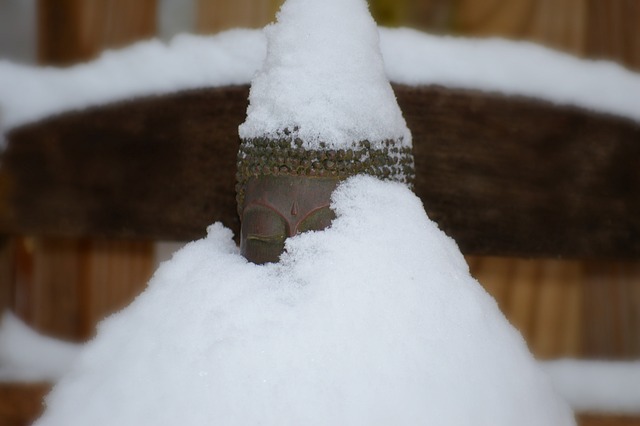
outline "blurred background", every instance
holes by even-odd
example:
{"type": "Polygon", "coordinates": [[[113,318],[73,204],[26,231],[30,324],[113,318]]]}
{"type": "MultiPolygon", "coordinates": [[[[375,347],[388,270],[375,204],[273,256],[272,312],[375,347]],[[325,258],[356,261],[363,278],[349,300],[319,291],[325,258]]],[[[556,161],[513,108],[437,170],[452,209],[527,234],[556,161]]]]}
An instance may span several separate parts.
{"type": "MultiPolygon", "coordinates": [[[[573,260],[467,257],[472,273],[495,298],[505,314],[522,333],[534,354],[541,359],[564,357],[611,359],[640,359],[640,261],[573,260]]],[[[145,286],[160,260],[168,258],[183,242],[136,241],[87,238],[48,238],[30,235],[0,235],[0,311],[10,309],[39,332],[71,341],[82,342],[92,337],[98,320],[128,304],[145,286]]],[[[281,0],[0,0],[0,59],[38,66],[68,66],[97,57],[103,50],[123,47],[136,41],[157,37],[166,40],[179,33],[211,34],[234,27],[261,27],[273,20],[281,0]]],[[[640,72],[640,0],[370,0],[370,8],[379,24],[389,26],[408,26],[437,34],[476,37],[500,37],[532,41],[582,57],[612,60],[640,72]]],[[[34,397],[19,395],[19,388],[0,390],[0,400],[10,398],[14,408],[21,404],[23,413],[39,410],[39,399],[46,386],[34,397]]]]}
{"type": "MultiPolygon", "coordinates": [[[[565,357],[619,359],[640,358],[640,261],[608,261],[467,257],[472,273],[496,299],[505,314],[522,333],[534,354],[541,359],[565,357]]],[[[84,341],[94,334],[96,323],[108,314],[125,306],[145,287],[159,260],[166,258],[181,242],[48,238],[27,235],[0,236],[0,310],[10,309],[40,332],[72,341],[84,341]]],[[[210,34],[234,27],[261,27],[273,20],[281,0],[0,0],[0,59],[40,66],[67,66],[97,57],[103,50],[123,47],[136,41],[157,37],[166,40],[181,32],[210,34]]],[[[409,26],[433,33],[473,37],[500,37],[532,41],[582,57],[613,60],[633,70],[640,71],[640,0],[370,0],[370,8],[379,24],[389,26],[409,26]]]]}

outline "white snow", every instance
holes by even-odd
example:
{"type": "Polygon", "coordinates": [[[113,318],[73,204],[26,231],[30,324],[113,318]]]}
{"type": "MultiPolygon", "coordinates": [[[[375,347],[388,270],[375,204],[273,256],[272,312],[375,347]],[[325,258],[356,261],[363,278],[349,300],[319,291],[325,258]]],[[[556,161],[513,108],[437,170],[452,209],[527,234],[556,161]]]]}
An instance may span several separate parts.
{"type": "Polygon", "coordinates": [[[8,311],[3,314],[0,324],[0,382],[5,381],[37,382],[44,381],[55,382],[67,373],[79,353],[81,345],[69,343],[41,335],[31,329],[8,311]]]}
{"type": "Polygon", "coordinates": [[[260,266],[248,263],[239,253],[230,232],[219,224],[211,226],[207,238],[189,244],[159,268],[146,291],[124,310],[101,323],[97,338],[88,344],[70,373],[59,382],[47,399],[47,410],[36,426],[175,424],[276,425],[399,425],[422,424],[451,425],[574,425],[571,410],[554,392],[548,378],[529,353],[521,337],[502,315],[494,301],[468,273],[468,268],[454,241],[443,234],[427,217],[419,199],[403,185],[358,175],[342,184],[332,198],[337,218],[326,231],[301,234],[287,241],[287,252],[279,263],[260,266]]]}
{"type": "MultiPolygon", "coordinates": [[[[141,42],[131,47],[106,53],[95,61],[65,69],[22,66],[0,59],[0,132],[5,132],[16,126],[66,111],[139,96],[162,94],[193,88],[249,83],[261,66],[266,54],[266,40],[262,30],[232,30],[211,37],[180,35],[167,44],[156,41],[141,42]]],[[[439,85],[527,96],[567,105],[576,105],[599,112],[614,114],[640,121],[640,75],[611,62],[583,60],[529,43],[494,39],[484,40],[434,36],[408,29],[388,29],[380,28],[380,41],[387,74],[392,82],[414,85],[439,85]]]]}
{"type": "Polygon", "coordinates": [[[375,147],[386,140],[402,141],[407,146],[411,146],[411,137],[386,75],[379,45],[379,35],[375,22],[369,13],[366,0],[288,0],[277,15],[277,23],[266,27],[267,55],[262,69],[252,81],[246,120],[239,128],[239,134],[242,139],[265,137],[272,139],[301,139],[305,148],[317,149],[322,141],[329,148],[348,148],[355,142],[368,140],[375,147]]]}
{"type": "Polygon", "coordinates": [[[265,45],[260,34],[250,30],[231,30],[209,38],[187,35],[176,36],[168,45],[156,40],[139,43],[125,49],[107,52],[95,61],[67,68],[39,68],[19,65],[6,61],[0,61],[0,128],[7,130],[18,125],[69,110],[140,96],[172,92],[177,90],[248,83],[264,59],[265,45]]]}
{"type": "Polygon", "coordinates": [[[567,359],[543,363],[555,386],[576,411],[636,415],[640,415],[640,361],[617,362],[597,361],[580,361],[567,359]]]}
{"type": "MultiPolygon", "coordinates": [[[[568,402],[575,411],[583,413],[595,413],[640,415],[640,361],[590,361],[571,359],[541,362],[559,394],[568,402]]],[[[13,315],[6,312],[0,325],[0,381],[11,382],[56,382],[68,372],[84,346],[72,344],[38,334],[13,315]]],[[[171,254],[185,245],[176,243],[166,243],[160,257],[165,261],[171,260],[171,254]]]]}
{"type": "Polygon", "coordinates": [[[558,104],[575,105],[596,111],[614,114],[640,121],[640,74],[632,72],[613,62],[585,60],[528,42],[516,42],[503,39],[476,39],[434,36],[406,28],[394,30],[381,28],[381,43],[389,78],[394,82],[412,85],[431,84],[525,96],[544,99],[558,104]]]}

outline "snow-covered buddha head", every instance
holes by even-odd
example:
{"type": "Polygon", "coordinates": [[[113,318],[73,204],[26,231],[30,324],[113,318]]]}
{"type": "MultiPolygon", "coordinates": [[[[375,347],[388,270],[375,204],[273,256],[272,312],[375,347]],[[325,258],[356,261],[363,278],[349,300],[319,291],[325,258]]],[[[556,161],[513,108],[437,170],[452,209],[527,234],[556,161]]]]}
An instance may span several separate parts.
{"type": "Polygon", "coordinates": [[[284,249],[285,239],[302,232],[323,229],[329,226],[334,216],[330,206],[332,192],[340,181],[357,174],[368,174],[387,180],[410,183],[414,175],[412,149],[399,141],[389,140],[373,145],[367,141],[353,143],[339,149],[332,149],[321,143],[316,150],[306,148],[302,140],[256,138],[242,141],[238,155],[237,190],[238,211],[242,224],[240,244],[242,254],[249,260],[255,263],[277,262],[284,249]]]}
{"type": "Polygon", "coordinates": [[[241,251],[246,258],[255,263],[276,262],[284,249],[284,239],[304,231],[323,229],[329,225],[334,215],[330,208],[331,195],[339,181],[358,174],[367,174],[390,180],[409,183],[413,176],[413,164],[411,134],[407,127],[386,74],[380,49],[378,29],[365,0],[287,0],[278,13],[277,22],[264,29],[267,44],[266,55],[261,69],[252,80],[246,120],[239,128],[241,144],[238,156],[237,192],[238,210],[242,222],[241,251]]]}

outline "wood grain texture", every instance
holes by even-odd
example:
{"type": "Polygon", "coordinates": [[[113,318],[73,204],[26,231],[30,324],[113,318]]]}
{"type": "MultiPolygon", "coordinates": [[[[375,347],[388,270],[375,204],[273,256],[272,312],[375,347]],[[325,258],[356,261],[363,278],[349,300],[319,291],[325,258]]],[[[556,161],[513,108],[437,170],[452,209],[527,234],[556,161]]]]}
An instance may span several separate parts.
{"type": "Polygon", "coordinates": [[[110,314],[125,307],[144,289],[153,272],[153,243],[146,241],[107,240],[95,238],[29,237],[15,239],[16,251],[14,264],[16,269],[12,290],[15,295],[10,306],[21,319],[40,332],[66,340],[85,341],[94,335],[97,323],[110,314]]]}
{"type": "Polygon", "coordinates": [[[97,323],[107,316],[125,307],[146,288],[147,283],[154,271],[154,248],[153,243],[146,241],[130,241],[95,239],[91,239],[87,248],[79,254],[82,260],[83,276],[78,284],[80,301],[81,321],[78,337],[84,339],[90,338],[94,335],[97,323]]]}
{"type": "Polygon", "coordinates": [[[417,174],[415,190],[423,201],[430,217],[456,239],[464,253],[495,255],[561,257],[595,257],[638,256],[640,223],[636,218],[639,212],[640,172],[634,161],[640,154],[640,127],[634,123],[588,113],[577,109],[556,107],[536,101],[437,88],[416,88],[396,87],[396,94],[414,136],[417,174]]]}
{"type": "Polygon", "coordinates": [[[600,0],[588,0],[589,8],[586,41],[586,54],[592,57],[610,59],[636,70],[640,70],[640,3],[636,0],[612,0],[604,2],[600,0]]]}
{"type": "Polygon", "coordinates": [[[460,0],[455,2],[455,10],[453,30],[461,34],[480,36],[498,36],[519,39],[531,40],[576,54],[584,54],[586,39],[586,28],[588,12],[586,0],[460,0]]]}
{"type": "Polygon", "coordinates": [[[593,261],[585,265],[585,275],[583,284],[584,292],[584,307],[585,313],[583,322],[585,351],[595,358],[638,358],[640,354],[640,262],[611,262],[593,261]]]}
{"type": "Polygon", "coordinates": [[[471,273],[496,300],[501,310],[509,320],[521,333],[535,356],[540,359],[560,358],[613,359],[637,359],[640,355],[640,261],[563,260],[543,259],[530,260],[524,259],[467,256],[471,273]]]}
{"type": "Polygon", "coordinates": [[[85,240],[73,240],[61,238],[24,238],[17,241],[18,246],[16,263],[20,266],[16,274],[16,300],[13,308],[18,316],[37,330],[54,337],[72,340],[81,340],[79,329],[81,323],[78,288],[81,270],[81,258],[77,254],[84,248],[85,240]]]}
{"type": "Polygon", "coordinates": [[[93,58],[105,49],[121,47],[139,40],[155,36],[156,24],[157,0],[90,0],[38,0],[38,55],[40,64],[67,65],[93,58]]]}
{"type": "Polygon", "coordinates": [[[13,242],[11,238],[0,236],[0,314],[13,306],[14,286],[14,269],[13,242]]]}
{"type": "Polygon", "coordinates": [[[196,29],[198,33],[214,33],[232,28],[242,27],[255,28],[260,28],[275,20],[276,12],[282,3],[282,0],[197,0],[196,29]]]}
{"type": "MultiPolygon", "coordinates": [[[[626,120],[526,99],[435,87],[395,87],[398,100],[413,133],[417,173],[415,192],[423,201],[429,216],[458,241],[464,253],[517,256],[614,257],[637,258],[640,254],[640,172],[635,160],[640,157],[640,125],[626,120]]],[[[249,87],[241,86],[184,92],[112,105],[66,114],[10,132],[9,146],[3,155],[0,179],[0,232],[52,235],[95,235],[188,240],[203,236],[207,225],[218,220],[237,231],[240,225],[235,211],[234,188],[235,159],[238,145],[237,128],[244,118],[249,87]]]]}
{"type": "Polygon", "coordinates": [[[47,383],[36,383],[32,384],[20,383],[0,383],[0,425],[5,426],[28,426],[43,412],[43,397],[49,392],[51,385],[47,383]]]}

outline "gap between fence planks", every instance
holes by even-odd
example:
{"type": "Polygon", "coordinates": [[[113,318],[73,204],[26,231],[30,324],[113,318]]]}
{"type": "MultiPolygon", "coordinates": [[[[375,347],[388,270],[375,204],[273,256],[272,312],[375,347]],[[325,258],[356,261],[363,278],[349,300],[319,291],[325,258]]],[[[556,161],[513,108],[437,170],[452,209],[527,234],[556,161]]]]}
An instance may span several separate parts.
{"type": "MultiPolygon", "coordinates": [[[[640,125],[629,120],[523,98],[436,87],[393,86],[413,135],[417,174],[414,191],[421,197],[431,218],[456,239],[465,254],[555,257],[639,258],[640,245],[640,125]]],[[[72,236],[93,235],[189,240],[203,236],[208,224],[219,220],[237,232],[239,225],[235,207],[234,190],[235,159],[238,145],[237,126],[244,120],[249,86],[239,86],[196,90],[129,101],[66,114],[13,130],[8,136],[9,146],[0,159],[0,233],[13,233],[72,236]]]]}

